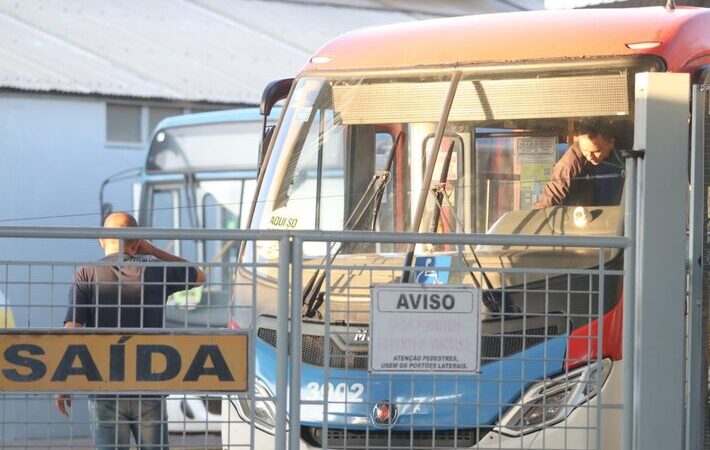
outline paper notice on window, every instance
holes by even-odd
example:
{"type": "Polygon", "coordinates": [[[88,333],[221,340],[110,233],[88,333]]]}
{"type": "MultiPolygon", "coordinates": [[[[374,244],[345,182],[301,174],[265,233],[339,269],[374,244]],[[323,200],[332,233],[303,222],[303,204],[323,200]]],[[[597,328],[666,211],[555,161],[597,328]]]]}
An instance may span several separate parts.
{"type": "Polygon", "coordinates": [[[557,137],[522,137],[515,139],[516,165],[515,171],[519,176],[519,181],[517,208],[528,209],[538,200],[546,184],[552,177],[552,172],[556,161],[557,137]]]}
{"type": "Polygon", "coordinates": [[[515,139],[517,150],[517,160],[519,164],[540,163],[554,163],[556,150],[557,137],[522,137],[515,139]]]}

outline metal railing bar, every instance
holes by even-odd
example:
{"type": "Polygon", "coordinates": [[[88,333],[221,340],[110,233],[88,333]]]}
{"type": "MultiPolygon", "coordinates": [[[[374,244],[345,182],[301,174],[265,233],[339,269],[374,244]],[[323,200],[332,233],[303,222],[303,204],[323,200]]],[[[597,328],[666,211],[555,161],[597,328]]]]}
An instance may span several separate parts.
{"type": "MultiPolygon", "coordinates": [[[[483,269],[476,269],[477,272],[508,274],[534,274],[567,275],[597,275],[598,269],[546,268],[498,268],[492,267],[483,269]]],[[[388,265],[389,266],[372,265],[373,270],[380,271],[402,270],[406,266],[388,265]]],[[[334,264],[330,266],[334,270],[358,270],[363,267],[360,265],[336,265],[334,264]]],[[[470,272],[469,268],[447,267],[445,270],[451,273],[466,274],[470,272]]],[[[606,276],[624,276],[623,270],[605,270],[606,276]]],[[[425,266],[406,267],[415,271],[421,271],[429,268],[425,266]]],[[[312,270],[323,269],[323,266],[307,266],[304,270],[312,270]]],[[[560,292],[568,292],[565,290],[560,290],[560,292]]],[[[531,289],[531,291],[536,291],[536,289],[531,289]]],[[[551,292],[555,292],[554,288],[551,292]]]]}
{"type": "MultiPolygon", "coordinates": [[[[249,263],[223,263],[167,261],[120,261],[120,265],[115,261],[88,260],[78,261],[72,261],[68,260],[60,261],[36,260],[18,260],[0,260],[0,265],[18,266],[31,265],[49,266],[72,267],[85,265],[95,267],[110,267],[119,265],[124,267],[193,267],[197,265],[203,267],[217,267],[233,269],[251,268],[253,266],[260,268],[277,268],[279,263],[259,263],[255,264],[249,263]]],[[[217,285],[230,284],[229,283],[210,283],[210,285],[217,285]]]]}
{"type": "Polygon", "coordinates": [[[285,237],[292,238],[299,238],[305,242],[340,241],[358,243],[420,243],[462,245],[539,246],[548,247],[626,248],[631,244],[627,237],[617,236],[560,236],[468,234],[405,233],[360,231],[324,231],[306,230],[292,231],[270,230],[233,230],[199,229],[131,228],[47,227],[7,226],[0,228],[0,238],[41,238],[58,239],[67,238],[86,239],[109,238],[117,239],[204,240],[253,240],[278,241],[285,237]]]}

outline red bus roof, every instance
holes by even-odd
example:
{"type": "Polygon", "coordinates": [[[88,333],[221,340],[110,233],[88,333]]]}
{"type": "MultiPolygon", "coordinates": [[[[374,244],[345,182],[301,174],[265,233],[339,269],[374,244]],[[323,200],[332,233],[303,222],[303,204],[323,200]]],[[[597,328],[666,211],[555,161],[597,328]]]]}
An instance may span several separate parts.
{"type": "Polygon", "coordinates": [[[477,63],[484,63],[651,54],[663,57],[669,71],[690,71],[701,64],[710,64],[710,9],[685,7],[668,10],[662,7],[621,9],[587,9],[506,13],[448,18],[374,27],[354,31],[334,39],[321,48],[314,56],[330,57],[330,62],[316,64],[309,62],[303,70],[364,70],[388,68],[392,69],[477,63]],[[660,42],[660,46],[644,49],[630,49],[625,44],[660,42]]]}

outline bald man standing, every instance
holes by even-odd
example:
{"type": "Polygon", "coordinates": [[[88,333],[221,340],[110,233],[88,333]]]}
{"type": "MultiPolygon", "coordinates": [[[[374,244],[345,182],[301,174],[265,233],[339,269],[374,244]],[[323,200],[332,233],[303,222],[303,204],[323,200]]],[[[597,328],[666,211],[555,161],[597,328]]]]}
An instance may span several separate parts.
{"type": "MultiPolygon", "coordinates": [[[[100,265],[80,267],[75,274],[64,324],[65,328],[89,327],[94,328],[162,328],[164,321],[164,304],[171,294],[201,285],[205,278],[204,272],[194,267],[164,266],[160,262],[186,262],[186,260],[158,248],[146,240],[126,240],[121,247],[121,240],[101,238],[100,244],[105,254],[100,265]],[[151,263],[157,263],[152,265],[138,265],[130,263],[151,263]]],[[[90,425],[96,448],[100,450],[129,449],[131,433],[140,449],[168,449],[167,417],[164,396],[108,395],[91,395],[89,399],[90,425]]],[[[136,220],[129,213],[117,212],[109,215],[103,223],[105,228],[128,228],[137,226],[136,220]]],[[[56,407],[62,415],[68,416],[68,409],[71,405],[71,395],[65,394],[55,396],[56,407]]]]}

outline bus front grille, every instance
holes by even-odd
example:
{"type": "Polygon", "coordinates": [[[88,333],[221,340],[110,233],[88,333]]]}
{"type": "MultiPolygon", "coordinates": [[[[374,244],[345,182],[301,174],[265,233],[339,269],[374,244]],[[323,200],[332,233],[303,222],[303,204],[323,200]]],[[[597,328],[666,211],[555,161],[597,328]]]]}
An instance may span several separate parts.
{"type": "MultiPolygon", "coordinates": [[[[345,430],[337,428],[328,428],[327,447],[331,449],[376,449],[395,448],[418,449],[447,448],[468,448],[474,446],[488,430],[482,430],[471,428],[452,430],[345,430]]],[[[324,443],[322,427],[302,427],[302,437],[308,442],[322,448],[324,443]]]]}
{"type": "MultiPolygon", "coordinates": [[[[355,349],[351,348],[341,349],[333,339],[331,339],[329,364],[333,368],[367,369],[368,363],[367,347],[355,349]]],[[[325,364],[325,339],[323,335],[302,334],[302,361],[307,364],[323,367],[325,364]]],[[[262,327],[258,329],[258,337],[266,342],[271,346],[276,347],[276,330],[262,327]]]]}
{"type": "MultiPolygon", "coordinates": [[[[488,364],[537,345],[549,338],[557,336],[566,330],[559,324],[553,323],[546,326],[539,326],[528,328],[523,334],[523,330],[509,330],[501,334],[483,334],[481,338],[481,364],[488,364]]],[[[341,333],[335,335],[341,339],[331,338],[328,363],[331,368],[346,369],[368,369],[368,345],[346,345],[341,333]]],[[[324,368],[326,362],[325,355],[325,338],[322,334],[304,333],[302,335],[302,363],[324,368]]],[[[275,329],[264,326],[259,326],[257,336],[271,346],[276,348],[277,334],[275,329]]]]}

